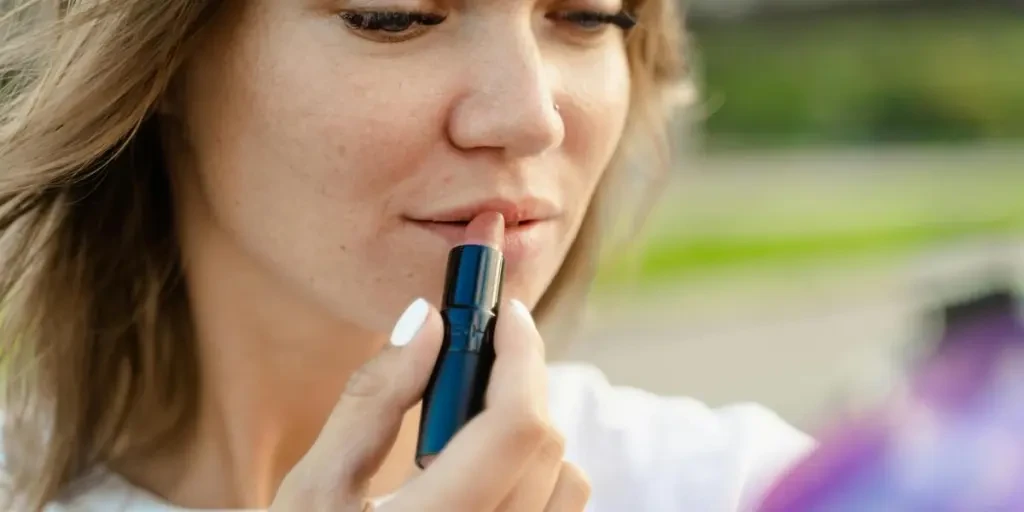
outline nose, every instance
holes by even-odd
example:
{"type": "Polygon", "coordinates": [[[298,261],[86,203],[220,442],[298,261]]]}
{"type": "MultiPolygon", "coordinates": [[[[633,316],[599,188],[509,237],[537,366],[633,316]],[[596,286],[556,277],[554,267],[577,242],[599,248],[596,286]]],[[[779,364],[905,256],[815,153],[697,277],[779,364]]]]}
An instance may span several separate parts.
{"type": "Polygon", "coordinates": [[[532,34],[501,37],[493,34],[487,43],[478,46],[470,53],[472,60],[466,67],[465,91],[452,107],[448,124],[449,137],[453,145],[463,150],[484,149],[498,150],[511,158],[535,155],[562,144],[565,131],[563,118],[555,99],[559,77],[555,66],[545,60],[532,34]]]}

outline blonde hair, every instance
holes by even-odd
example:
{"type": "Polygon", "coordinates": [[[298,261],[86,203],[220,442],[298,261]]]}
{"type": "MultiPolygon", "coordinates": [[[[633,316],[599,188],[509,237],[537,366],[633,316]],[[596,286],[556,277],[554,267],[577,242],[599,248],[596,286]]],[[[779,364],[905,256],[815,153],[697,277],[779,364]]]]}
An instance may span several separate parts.
{"type": "MultiPolygon", "coordinates": [[[[199,385],[196,357],[174,226],[169,182],[163,164],[155,106],[221,2],[216,0],[0,0],[0,303],[0,341],[7,485],[12,508],[37,510],[93,467],[110,462],[130,451],[157,446],[186,428],[194,419],[199,385]]],[[[622,211],[601,209],[623,182],[637,140],[652,141],[651,149],[666,148],[668,115],[664,101],[670,89],[688,76],[682,64],[680,23],[671,0],[636,0],[638,24],[627,43],[634,86],[628,134],[563,267],[538,307],[538,319],[570,318],[594,273],[605,219],[622,211]]]]}

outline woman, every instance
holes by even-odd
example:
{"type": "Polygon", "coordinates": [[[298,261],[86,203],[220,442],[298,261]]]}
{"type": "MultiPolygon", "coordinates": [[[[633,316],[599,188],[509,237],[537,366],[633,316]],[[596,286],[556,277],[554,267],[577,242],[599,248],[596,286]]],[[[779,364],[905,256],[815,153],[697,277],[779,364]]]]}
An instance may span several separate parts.
{"type": "Polygon", "coordinates": [[[669,0],[338,0],[87,0],[72,2],[21,0],[6,5],[0,197],[4,252],[2,272],[6,471],[15,509],[148,511],[246,507],[279,510],[359,510],[373,502],[388,511],[455,510],[733,510],[751,505],[773,476],[806,449],[808,440],[769,413],[749,406],[713,411],[696,403],[610,387],[595,370],[576,366],[543,368],[541,337],[531,316],[547,330],[574,317],[607,225],[602,214],[622,215],[615,198],[641,141],[664,140],[668,92],[686,78],[678,53],[678,21],[669,0]],[[508,222],[506,300],[495,343],[498,355],[485,409],[424,472],[413,469],[417,407],[440,343],[440,321],[435,307],[415,297],[438,297],[447,251],[472,215],[496,212],[508,222]]]}

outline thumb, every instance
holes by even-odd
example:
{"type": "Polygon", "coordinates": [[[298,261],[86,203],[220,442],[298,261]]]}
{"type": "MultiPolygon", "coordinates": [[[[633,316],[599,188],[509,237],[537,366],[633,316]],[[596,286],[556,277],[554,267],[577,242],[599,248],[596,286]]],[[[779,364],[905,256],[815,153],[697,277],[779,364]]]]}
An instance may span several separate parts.
{"type": "Polygon", "coordinates": [[[315,480],[325,485],[312,485],[308,482],[296,482],[296,488],[331,496],[305,497],[322,504],[326,501],[340,508],[362,502],[368,481],[378,470],[396,440],[405,413],[421,399],[438,354],[443,334],[443,324],[438,311],[425,300],[419,298],[409,306],[395,324],[388,346],[377,356],[355,372],[349,380],[343,394],[310,451],[300,464],[299,478],[315,480]]]}

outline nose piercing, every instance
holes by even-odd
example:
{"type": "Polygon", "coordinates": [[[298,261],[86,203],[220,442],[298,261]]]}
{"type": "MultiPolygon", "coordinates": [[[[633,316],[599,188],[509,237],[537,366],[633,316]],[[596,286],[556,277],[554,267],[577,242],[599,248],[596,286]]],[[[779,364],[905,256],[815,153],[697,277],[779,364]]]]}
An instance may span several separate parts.
{"type": "Polygon", "coordinates": [[[553,105],[554,109],[556,112],[560,112],[560,108],[559,104],[555,103],[553,105]]]}

